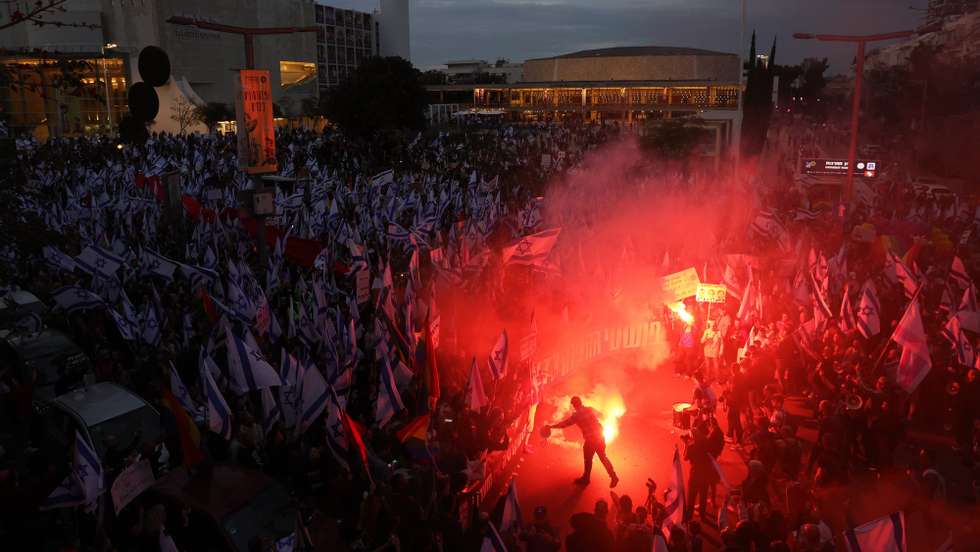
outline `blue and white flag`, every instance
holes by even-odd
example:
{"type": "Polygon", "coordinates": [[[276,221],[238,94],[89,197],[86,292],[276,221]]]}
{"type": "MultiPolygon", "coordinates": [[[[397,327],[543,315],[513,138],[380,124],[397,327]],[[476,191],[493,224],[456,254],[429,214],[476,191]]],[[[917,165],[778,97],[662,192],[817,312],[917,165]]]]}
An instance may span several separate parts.
{"type": "Polygon", "coordinates": [[[349,451],[349,443],[343,421],[343,411],[346,406],[346,400],[338,396],[336,392],[330,387],[328,391],[329,406],[325,424],[326,426],[326,442],[336,460],[345,468],[350,469],[346,459],[349,451]]]}
{"type": "Polygon", "coordinates": [[[944,327],[943,332],[944,337],[949,341],[955,352],[957,361],[962,366],[969,367],[973,367],[975,358],[973,346],[961,326],[960,318],[956,316],[951,316],[944,327]]]}
{"type": "Polygon", "coordinates": [[[903,512],[897,512],[864,524],[844,532],[844,540],[849,552],[907,552],[906,526],[903,512]]]}
{"type": "Polygon", "coordinates": [[[495,379],[499,379],[507,374],[508,353],[509,347],[507,333],[505,329],[500,335],[496,343],[489,356],[489,367],[495,379]]]}
{"type": "Polygon", "coordinates": [[[876,294],[874,286],[869,279],[862,288],[859,306],[857,313],[857,330],[867,339],[878,334],[880,330],[880,304],[876,294]]]}
{"type": "Polygon", "coordinates": [[[123,263],[123,259],[108,251],[96,246],[89,246],[75,257],[76,264],[85,271],[91,274],[98,273],[107,276],[114,276],[116,272],[123,263]]]}
{"type": "Polygon", "coordinates": [[[475,356],[472,361],[469,377],[466,387],[465,394],[468,409],[474,412],[480,412],[484,406],[489,405],[489,400],[485,392],[479,367],[475,356]]]}
{"type": "Polygon", "coordinates": [[[193,416],[197,411],[197,407],[194,403],[187,388],[182,381],[172,361],[170,364],[170,388],[171,392],[184,409],[193,416]]]}
{"type": "Polygon", "coordinates": [[[957,283],[960,288],[969,288],[972,284],[972,280],[965,267],[964,263],[958,256],[954,256],[949,273],[949,278],[957,283]]]}
{"type": "Polygon", "coordinates": [[[106,310],[115,322],[120,335],[124,340],[133,341],[140,339],[141,335],[139,324],[133,324],[117,311],[111,307],[107,307],[106,310]]]}
{"type": "Polygon", "coordinates": [[[213,283],[218,281],[219,277],[218,273],[213,270],[203,267],[181,264],[180,267],[181,271],[191,284],[191,289],[196,290],[200,288],[209,288],[213,283]]]}
{"type": "Polygon", "coordinates": [[[81,434],[76,430],[72,471],[66,478],[41,505],[42,510],[64,507],[71,507],[84,504],[88,512],[94,510],[99,496],[104,489],[104,477],[103,470],[97,454],[81,434]]]}
{"type": "Polygon", "coordinates": [[[516,529],[521,529],[523,525],[523,520],[516,487],[516,478],[512,478],[510,482],[504,504],[501,521],[501,531],[507,532],[516,529]]]}
{"type": "Polygon", "coordinates": [[[276,423],[280,420],[280,409],[275,400],[270,388],[266,388],[261,390],[261,399],[263,414],[262,424],[264,436],[268,437],[272,432],[276,423]]]}
{"type": "Polygon", "coordinates": [[[148,301],[145,305],[143,314],[141,318],[142,322],[141,327],[141,338],[143,342],[154,347],[159,344],[161,337],[161,330],[159,317],[155,305],[148,301]]]}
{"type": "Polygon", "coordinates": [[[205,364],[201,371],[201,378],[207,403],[207,418],[208,428],[213,432],[223,437],[227,440],[230,440],[232,435],[231,412],[226,402],[212,376],[207,361],[210,360],[206,357],[205,364]]]}
{"type": "Polygon", "coordinates": [[[281,385],[280,377],[256,347],[239,338],[232,333],[230,326],[225,327],[229,371],[231,382],[231,387],[234,392],[241,394],[269,387],[281,385]]]}
{"type": "Polygon", "coordinates": [[[256,308],[253,302],[233,278],[229,280],[227,289],[228,293],[227,298],[228,306],[235,311],[240,318],[250,321],[254,320],[256,312],[256,308]]]}
{"type": "Polygon", "coordinates": [[[74,259],[53,246],[45,246],[43,249],[43,255],[47,263],[53,268],[63,270],[67,272],[73,272],[78,266],[74,259]]]}
{"type": "Polygon", "coordinates": [[[488,525],[487,530],[481,545],[480,552],[507,552],[507,548],[492,521],[488,521],[488,525]]]}
{"type": "Polygon", "coordinates": [[[375,421],[379,427],[383,427],[399,412],[404,409],[404,405],[400,396],[391,368],[390,362],[387,353],[382,356],[382,364],[380,368],[380,379],[375,411],[375,421]]]}
{"type": "Polygon", "coordinates": [[[105,302],[102,297],[90,291],[75,285],[70,285],[58,289],[52,294],[52,298],[57,306],[69,313],[81,310],[97,308],[104,306],[105,302]]]}
{"type": "Polygon", "coordinates": [[[315,367],[308,367],[305,371],[301,385],[300,399],[299,418],[297,425],[297,434],[303,434],[323,411],[329,399],[329,388],[320,371],[315,367]]]}
{"type": "Polygon", "coordinates": [[[279,539],[275,543],[275,552],[294,552],[298,539],[295,532],[279,539]]]}
{"type": "Polygon", "coordinates": [[[174,273],[178,266],[177,263],[147,248],[141,249],[141,266],[143,275],[156,276],[160,277],[168,281],[172,281],[174,273]]]}
{"type": "Polygon", "coordinates": [[[286,427],[294,427],[301,416],[301,383],[305,374],[304,366],[297,361],[295,357],[290,354],[283,348],[281,352],[280,372],[282,383],[280,390],[281,409],[283,418],[283,422],[286,427]]]}
{"type": "Polygon", "coordinates": [[[376,187],[381,186],[392,183],[394,180],[394,174],[392,169],[388,169],[379,173],[375,175],[371,178],[371,186],[376,187]]]}

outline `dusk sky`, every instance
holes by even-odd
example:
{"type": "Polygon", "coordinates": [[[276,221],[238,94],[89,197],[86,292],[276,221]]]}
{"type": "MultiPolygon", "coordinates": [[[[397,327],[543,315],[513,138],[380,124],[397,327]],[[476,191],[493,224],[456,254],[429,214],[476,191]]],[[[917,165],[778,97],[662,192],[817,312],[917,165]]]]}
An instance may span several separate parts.
{"type": "MultiPolygon", "coordinates": [[[[492,61],[501,57],[516,61],[571,52],[584,49],[631,45],[685,46],[736,53],[739,33],[739,1],[735,0],[412,0],[412,62],[422,69],[438,66],[451,59],[477,58],[492,61]]],[[[847,71],[854,54],[854,46],[793,40],[792,32],[808,32],[864,34],[915,28],[923,15],[909,6],[923,8],[927,0],[748,0],[747,36],[756,29],[760,50],[768,50],[774,34],[778,34],[777,63],[795,63],[806,57],[829,57],[832,73],[847,71]]],[[[376,0],[325,0],[327,4],[372,12],[378,4],[376,0]]]]}

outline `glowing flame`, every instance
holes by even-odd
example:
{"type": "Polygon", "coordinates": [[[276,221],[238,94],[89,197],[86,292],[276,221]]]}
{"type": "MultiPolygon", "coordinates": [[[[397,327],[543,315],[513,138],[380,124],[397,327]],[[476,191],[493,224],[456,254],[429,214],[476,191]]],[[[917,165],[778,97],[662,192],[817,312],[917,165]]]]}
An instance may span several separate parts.
{"type": "MultiPolygon", "coordinates": [[[[585,406],[595,409],[600,414],[600,421],[603,426],[603,433],[604,441],[608,444],[615,440],[619,434],[619,419],[627,412],[622,395],[617,391],[603,384],[599,384],[592,392],[580,396],[585,406]]],[[[563,396],[553,400],[558,409],[549,423],[556,423],[564,419],[571,414],[570,396],[563,396]]],[[[564,432],[559,432],[555,442],[564,446],[580,447],[580,439],[577,430],[566,437],[564,432]]]]}
{"type": "Polygon", "coordinates": [[[679,302],[668,306],[684,323],[688,325],[692,325],[694,321],[694,317],[691,313],[687,311],[686,306],[683,302],[679,302]]]}
{"type": "Polygon", "coordinates": [[[621,398],[617,396],[618,404],[611,406],[607,406],[603,413],[603,417],[602,421],[603,427],[603,436],[606,443],[611,443],[619,435],[619,419],[625,414],[626,410],[621,398]]]}

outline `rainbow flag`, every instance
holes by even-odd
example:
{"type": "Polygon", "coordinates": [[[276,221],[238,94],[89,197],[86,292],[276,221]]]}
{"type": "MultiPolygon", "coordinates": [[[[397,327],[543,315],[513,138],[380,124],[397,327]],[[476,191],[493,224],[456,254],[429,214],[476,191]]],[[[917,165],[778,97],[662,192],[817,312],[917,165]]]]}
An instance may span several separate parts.
{"type": "Polygon", "coordinates": [[[168,390],[163,390],[162,395],[162,402],[173,414],[177,428],[183,457],[183,463],[189,467],[193,467],[204,460],[204,456],[201,446],[201,436],[196,424],[174,395],[168,390]]]}
{"type": "Polygon", "coordinates": [[[428,435],[428,431],[431,419],[429,414],[424,414],[413,419],[396,432],[397,439],[402,443],[407,455],[414,460],[419,461],[432,461],[432,455],[429,448],[428,435]]]}

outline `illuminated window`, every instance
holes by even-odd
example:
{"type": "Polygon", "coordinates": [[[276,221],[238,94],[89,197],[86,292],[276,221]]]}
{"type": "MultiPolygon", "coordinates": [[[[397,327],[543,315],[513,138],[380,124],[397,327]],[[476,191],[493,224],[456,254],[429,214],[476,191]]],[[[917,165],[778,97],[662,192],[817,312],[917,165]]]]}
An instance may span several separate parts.
{"type": "Polygon", "coordinates": [[[308,82],[316,77],[317,72],[315,63],[309,62],[279,61],[281,87],[285,89],[308,82]]]}

